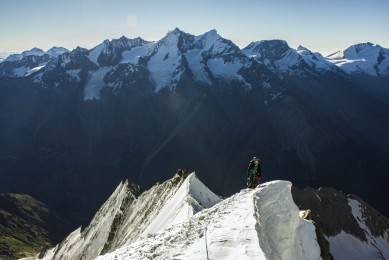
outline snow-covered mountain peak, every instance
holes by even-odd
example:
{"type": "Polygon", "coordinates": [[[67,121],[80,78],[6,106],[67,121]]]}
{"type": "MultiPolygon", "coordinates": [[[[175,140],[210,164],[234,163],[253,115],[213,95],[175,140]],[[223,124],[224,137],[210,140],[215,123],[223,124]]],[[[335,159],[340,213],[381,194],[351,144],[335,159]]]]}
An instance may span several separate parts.
{"type": "Polygon", "coordinates": [[[208,53],[213,55],[213,56],[217,55],[232,54],[237,55],[241,55],[241,51],[238,46],[237,46],[231,41],[222,37],[218,34],[216,30],[212,30],[210,31],[197,37],[196,36],[196,40],[195,44],[197,45],[196,48],[201,48],[210,52],[208,53]]]}
{"type": "Polygon", "coordinates": [[[242,50],[251,50],[252,52],[265,53],[269,52],[274,53],[283,53],[290,49],[286,41],[282,40],[262,40],[260,41],[252,42],[246,47],[242,50]]]}
{"type": "Polygon", "coordinates": [[[252,42],[241,51],[246,55],[250,57],[255,59],[266,66],[267,66],[273,71],[279,71],[290,74],[296,73],[300,73],[300,70],[295,72],[295,68],[301,65],[302,59],[298,53],[293,49],[289,47],[286,41],[280,40],[261,40],[263,41],[252,42]]]}
{"type": "Polygon", "coordinates": [[[357,44],[349,48],[354,48],[357,53],[358,53],[364,50],[369,49],[373,47],[377,47],[380,48],[382,47],[376,44],[374,44],[370,42],[365,42],[367,43],[363,43],[357,44]]]}
{"type": "Polygon", "coordinates": [[[177,28],[176,27],[173,31],[169,31],[157,44],[157,48],[161,48],[161,46],[169,46],[169,48],[177,47],[178,50],[182,53],[186,52],[190,46],[193,41],[194,37],[194,36],[183,31],[177,28]]]}
{"type": "Polygon", "coordinates": [[[156,87],[156,91],[158,91],[162,88],[166,87],[174,89],[181,78],[184,71],[183,60],[183,54],[187,52],[193,42],[194,36],[186,33],[177,28],[169,32],[161,40],[150,46],[149,53],[150,53],[150,57],[148,61],[147,66],[150,72],[150,77],[156,87]]]}
{"type": "Polygon", "coordinates": [[[33,48],[30,50],[22,52],[22,54],[24,57],[32,55],[35,56],[41,56],[45,54],[45,52],[41,49],[37,48],[33,48]]]}
{"type": "Polygon", "coordinates": [[[365,43],[362,43],[351,46],[345,50],[337,52],[328,56],[327,55],[327,60],[331,62],[339,67],[344,71],[349,74],[355,74],[353,73],[362,74],[368,74],[374,76],[385,76],[389,75],[389,50],[380,46],[380,45],[369,42],[365,43]]]}
{"type": "Polygon", "coordinates": [[[120,37],[122,38],[110,40],[106,40],[102,43],[91,49],[88,55],[89,59],[96,64],[103,67],[108,66],[117,65],[118,63],[123,61],[124,53],[130,51],[134,48],[140,47],[150,43],[139,37],[134,39],[129,39],[124,36],[120,37]]]}
{"type": "Polygon", "coordinates": [[[46,53],[53,57],[57,57],[62,54],[68,52],[69,52],[69,50],[65,48],[61,47],[53,47],[49,49],[46,53]]]}
{"type": "Polygon", "coordinates": [[[321,72],[334,71],[335,67],[333,65],[323,58],[321,54],[312,52],[306,48],[300,45],[296,50],[289,47],[286,41],[280,40],[265,40],[252,43],[242,50],[246,55],[259,61],[270,68],[275,72],[280,71],[287,74],[305,77],[309,74],[321,72]]]}
{"type": "Polygon", "coordinates": [[[41,56],[45,54],[45,53],[42,49],[36,48],[32,48],[31,50],[23,51],[22,53],[18,54],[12,54],[5,59],[4,61],[14,62],[15,61],[19,61],[28,56],[41,56]]]}
{"type": "Polygon", "coordinates": [[[275,61],[279,60],[284,57],[287,52],[291,50],[286,41],[280,40],[261,40],[263,41],[252,42],[241,51],[248,56],[254,57],[261,60],[265,65],[270,63],[274,63],[275,61]]]}
{"type": "Polygon", "coordinates": [[[210,31],[198,36],[196,36],[195,41],[195,47],[200,49],[208,50],[212,45],[214,43],[218,40],[222,38],[221,37],[217,32],[216,30],[212,30],[210,31]]]}
{"type": "Polygon", "coordinates": [[[211,30],[203,34],[204,35],[208,35],[213,36],[211,35],[216,35],[220,36],[217,31],[216,29],[211,29],[211,30]]]}
{"type": "Polygon", "coordinates": [[[184,31],[182,31],[177,27],[176,26],[173,30],[168,32],[168,34],[179,34],[183,32],[184,31]]]}
{"type": "Polygon", "coordinates": [[[304,47],[301,45],[300,44],[296,50],[299,52],[310,52],[310,50],[305,47],[304,47]]]}
{"type": "Polygon", "coordinates": [[[378,52],[383,48],[379,45],[368,42],[366,43],[362,43],[351,46],[345,50],[344,51],[344,57],[342,58],[349,58],[347,59],[354,58],[368,57],[374,55],[378,52]]]}

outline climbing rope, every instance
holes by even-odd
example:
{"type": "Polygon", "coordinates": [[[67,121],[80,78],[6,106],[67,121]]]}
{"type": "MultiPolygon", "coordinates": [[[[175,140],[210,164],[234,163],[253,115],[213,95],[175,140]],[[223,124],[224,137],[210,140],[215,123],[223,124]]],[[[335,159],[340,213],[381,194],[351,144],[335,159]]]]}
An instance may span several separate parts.
{"type": "Polygon", "coordinates": [[[207,241],[207,225],[205,228],[205,242],[206,248],[207,260],[209,260],[208,250],[207,241]]]}

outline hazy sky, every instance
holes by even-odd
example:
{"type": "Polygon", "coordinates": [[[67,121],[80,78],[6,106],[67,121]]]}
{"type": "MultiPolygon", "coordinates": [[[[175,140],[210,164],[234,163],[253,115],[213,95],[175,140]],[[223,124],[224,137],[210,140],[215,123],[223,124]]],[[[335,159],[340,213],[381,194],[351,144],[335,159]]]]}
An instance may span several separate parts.
{"type": "Polygon", "coordinates": [[[290,46],[296,48],[300,44],[312,50],[327,54],[332,51],[344,49],[353,44],[370,41],[389,48],[389,0],[371,0],[367,1],[353,0],[253,0],[196,0],[190,1],[178,0],[24,0],[0,0],[0,51],[21,51],[37,47],[46,50],[53,46],[61,46],[72,49],[77,46],[92,48],[106,39],[118,38],[123,35],[130,38],[141,37],[147,40],[158,40],[176,27],[191,34],[198,35],[215,28],[221,36],[231,40],[241,48],[253,41],[269,39],[282,39],[287,41],[290,46]]]}

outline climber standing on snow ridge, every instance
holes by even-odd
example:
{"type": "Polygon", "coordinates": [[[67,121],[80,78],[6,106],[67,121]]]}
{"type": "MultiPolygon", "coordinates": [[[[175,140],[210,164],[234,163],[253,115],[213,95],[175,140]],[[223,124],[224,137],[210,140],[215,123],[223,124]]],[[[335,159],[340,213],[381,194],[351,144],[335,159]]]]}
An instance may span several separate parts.
{"type": "Polygon", "coordinates": [[[247,174],[247,184],[248,188],[252,188],[252,189],[256,187],[256,185],[260,183],[260,179],[262,171],[261,166],[257,157],[254,157],[250,162],[248,167],[247,174]]]}

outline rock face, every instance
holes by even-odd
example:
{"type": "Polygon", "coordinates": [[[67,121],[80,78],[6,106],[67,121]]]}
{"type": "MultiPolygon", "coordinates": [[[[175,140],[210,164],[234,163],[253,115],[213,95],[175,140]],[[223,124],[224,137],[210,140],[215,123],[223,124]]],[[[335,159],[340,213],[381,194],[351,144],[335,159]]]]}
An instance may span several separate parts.
{"type": "Polygon", "coordinates": [[[298,205],[300,209],[310,209],[312,220],[320,227],[330,244],[330,249],[334,259],[387,259],[389,256],[389,220],[365,202],[354,195],[347,195],[332,188],[322,188],[315,190],[311,188],[307,188],[303,190],[293,187],[292,192],[294,201],[298,205]]]}
{"type": "Polygon", "coordinates": [[[360,196],[388,216],[389,205],[386,199],[389,145],[388,130],[389,78],[382,74],[373,75],[362,72],[347,74],[340,66],[302,47],[294,51],[283,41],[265,41],[254,43],[241,50],[232,42],[212,31],[196,36],[174,29],[158,42],[149,42],[139,38],[133,39],[122,38],[104,42],[91,50],[80,48],[54,56],[40,53],[0,63],[0,69],[8,74],[0,77],[0,170],[1,192],[23,191],[46,203],[70,221],[74,228],[89,221],[120,180],[127,178],[146,188],[165,178],[179,167],[188,167],[204,174],[204,179],[216,192],[225,196],[233,194],[245,185],[245,171],[248,161],[254,156],[259,156],[263,162],[264,180],[287,179],[300,186],[335,186],[360,196]],[[32,65],[24,64],[25,69],[35,66],[41,67],[17,78],[12,72],[29,59],[40,61],[32,65]],[[369,191],[380,189],[386,196],[369,191]],[[39,63],[47,56],[47,64],[39,63]]]}
{"type": "Polygon", "coordinates": [[[67,230],[67,223],[61,219],[44,204],[25,194],[0,194],[0,259],[15,259],[30,256],[34,256],[42,250],[45,250],[54,244],[59,242],[65,234],[67,230]]]}

